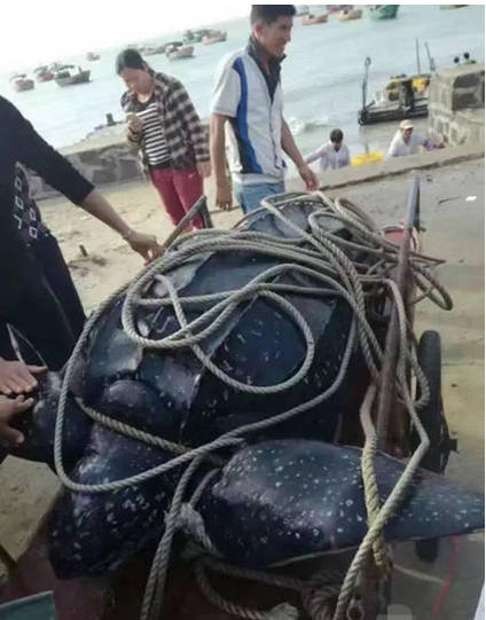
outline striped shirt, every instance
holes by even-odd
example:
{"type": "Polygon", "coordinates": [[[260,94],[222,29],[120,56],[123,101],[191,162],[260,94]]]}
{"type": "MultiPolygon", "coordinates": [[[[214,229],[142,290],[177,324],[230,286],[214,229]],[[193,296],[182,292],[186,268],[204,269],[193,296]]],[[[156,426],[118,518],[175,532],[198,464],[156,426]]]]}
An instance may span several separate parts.
{"type": "MultiPolygon", "coordinates": [[[[178,80],[162,73],[156,73],[149,69],[150,73],[154,79],[154,100],[157,106],[170,156],[170,166],[175,169],[193,169],[197,163],[209,161],[209,148],[207,131],[203,126],[186,90],[178,80]]],[[[121,101],[122,108],[127,113],[138,111],[136,94],[127,91],[123,95],[121,101]]],[[[127,137],[129,143],[140,150],[144,167],[146,169],[147,159],[145,152],[143,136],[139,139],[129,133],[127,137]]]]}
{"type": "Polygon", "coordinates": [[[148,166],[152,168],[168,163],[170,159],[170,155],[161,120],[157,105],[153,97],[145,104],[141,104],[140,111],[136,112],[143,124],[143,138],[144,148],[148,166]]]}

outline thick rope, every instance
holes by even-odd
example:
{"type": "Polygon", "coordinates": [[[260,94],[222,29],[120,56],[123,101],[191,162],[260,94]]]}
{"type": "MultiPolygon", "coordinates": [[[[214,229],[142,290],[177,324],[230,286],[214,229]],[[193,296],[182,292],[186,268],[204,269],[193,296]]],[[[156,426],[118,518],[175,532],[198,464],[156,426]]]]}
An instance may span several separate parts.
{"type": "MultiPolygon", "coordinates": [[[[406,314],[398,287],[395,282],[389,280],[387,283],[394,297],[398,314],[400,330],[400,350],[397,370],[398,380],[402,387],[402,392],[405,397],[405,405],[420,438],[420,443],[410,459],[396,484],[369,526],[368,531],[358,549],[348,570],[340,592],[333,620],[341,620],[345,617],[346,611],[356,580],[366,561],[369,552],[378,538],[380,537],[384,527],[390,518],[395,514],[399,504],[403,498],[430,444],[427,434],[416,412],[412,398],[407,388],[406,365],[407,334],[406,319],[406,314]]],[[[368,410],[364,407],[362,417],[363,429],[365,433],[365,445],[362,453],[370,453],[369,458],[372,459],[376,451],[376,431],[368,416],[368,410]]],[[[374,479],[374,472],[370,470],[369,475],[374,479]]]]}
{"type": "MultiPolygon", "coordinates": [[[[406,381],[404,367],[410,363],[420,385],[421,399],[414,407],[424,406],[429,398],[428,386],[414,354],[406,348],[406,317],[401,299],[388,279],[388,274],[398,263],[398,247],[385,240],[369,217],[348,201],[332,201],[320,193],[263,202],[262,212],[269,212],[296,235],[291,239],[283,239],[244,229],[257,212],[248,215],[231,231],[203,231],[181,235],[182,227],[172,235],[165,254],[135,278],[133,282],[112,294],[89,319],[67,365],[60,397],[55,431],[54,456],[56,470],[63,484],[73,491],[96,493],[111,491],[140,483],[178,467],[186,467],[178,483],[167,518],[165,530],[154,558],[143,606],[142,619],[147,619],[161,608],[173,534],[184,522],[198,531],[198,537],[206,549],[215,552],[214,545],[204,534],[204,524],[197,523],[196,501],[183,504],[188,481],[205,460],[220,466],[223,461],[214,453],[226,448],[237,448],[247,435],[260,431],[304,413],[327,400],[340,387],[348,369],[357,334],[362,352],[371,375],[377,380],[383,352],[367,319],[367,298],[388,287],[399,312],[401,332],[400,362],[397,383],[399,398],[404,401],[422,440],[395,489],[380,509],[372,464],[374,452],[373,433],[367,428],[363,460],[369,529],[351,565],[340,593],[335,618],[341,618],[348,604],[364,559],[372,547],[379,559],[378,540],[384,525],[397,506],[423,453],[426,437],[416,414],[406,381]],[[125,479],[94,485],[81,484],[71,480],[64,470],[62,460],[62,432],[69,387],[75,367],[95,323],[121,294],[126,293],[122,308],[122,324],[128,337],[143,347],[164,351],[188,347],[205,368],[225,384],[241,391],[258,395],[283,393],[305,377],[313,361],[315,346],[310,328],[295,307],[281,295],[289,293],[342,297],[355,314],[339,369],[331,385],[322,393],[310,400],[270,418],[235,429],[202,446],[191,448],[163,440],[83,406],[83,410],[95,421],[125,435],[171,452],[176,455],[165,463],[125,479]],[[280,384],[268,386],[251,385],[237,381],[213,363],[198,344],[227,322],[240,306],[258,298],[268,299],[292,319],[300,331],[306,344],[304,360],[293,376],[280,384]],[[209,256],[215,253],[244,252],[277,259],[280,265],[269,268],[240,289],[210,295],[181,298],[167,274],[185,261],[209,256]],[[172,307],[179,322],[179,329],[167,337],[157,340],[141,336],[136,329],[138,308],[150,307],[161,309],[165,306],[172,307]],[[285,206],[297,203],[320,208],[309,216],[310,234],[284,216],[285,206]],[[357,241],[350,243],[323,229],[320,220],[325,217],[344,223],[357,241]],[[306,278],[305,284],[291,285],[275,281],[285,274],[306,278]],[[188,323],[185,313],[186,305],[204,309],[197,318],[188,323]],[[352,260],[343,249],[367,256],[370,262],[366,264],[352,260]],[[147,292],[154,281],[164,294],[150,299],[147,292]]],[[[440,262],[412,251],[410,259],[410,268],[418,286],[431,300],[445,308],[451,308],[450,298],[430,274],[430,266],[440,262]]],[[[316,609],[316,620],[330,597],[330,590],[320,595],[320,613],[317,596],[306,595],[307,604],[316,609]]],[[[199,494],[205,489],[201,483],[199,494]]]]}

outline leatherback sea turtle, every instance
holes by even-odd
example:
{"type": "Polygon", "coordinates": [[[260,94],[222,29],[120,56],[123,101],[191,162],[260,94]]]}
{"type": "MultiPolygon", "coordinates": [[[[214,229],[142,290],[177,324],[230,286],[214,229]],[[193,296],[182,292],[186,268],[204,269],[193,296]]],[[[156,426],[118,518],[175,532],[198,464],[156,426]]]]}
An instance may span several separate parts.
{"type": "MultiPolygon", "coordinates": [[[[212,444],[186,487],[187,499],[198,489],[194,505],[218,554],[235,564],[260,567],[358,545],[368,528],[360,465],[361,448],[335,444],[344,425],[359,426],[358,411],[373,365],[380,366],[380,337],[368,332],[357,317],[378,285],[372,278],[383,255],[364,251],[365,232],[373,234],[366,219],[342,212],[331,214],[317,198],[288,196],[287,204],[258,212],[230,231],[203,232],[177,240],[156,266],[149,267],[135,289],[128,288],[112,298],[88,327],[68,367],[68,390],[62,390],[62,375],[48,373],[40,387],[37,403],[21,423],[27,439],[15,454],[62,467],[73,484],[62,491],[51,514],[49,524],[50,560],[61,577],[100,574],[117,569],[127,558],[161,536],[166,513],[179,480],[189,460],[183,459],[212,444]],[[141,438],[113,423],[123,423],[147,434],[141,438]],[[221,445],[215,444],[221,436],[241,439],[221,445]],[[277,423],[265,424],[286,412],[293,412],[277,423]],[[158,445],[147,436],[171,442],[158,445]],[[156,475],[144,478],[138,475],[149,470],[156,475]],[[109,484],[130,478],[126,485],[109,484]],[[174,467],[164,467],[178,457],[174,467]]],[[[436,537],[481,529],[484,521],[482,495],[463,490],[442,477],[419,471],[408,489],[400,510],[385,526],[385,538],[390,541],[436,537]]],[[[383,502],[404,470],[404,463],[379,453],[374,461],[380,496],[383,502]]]]}

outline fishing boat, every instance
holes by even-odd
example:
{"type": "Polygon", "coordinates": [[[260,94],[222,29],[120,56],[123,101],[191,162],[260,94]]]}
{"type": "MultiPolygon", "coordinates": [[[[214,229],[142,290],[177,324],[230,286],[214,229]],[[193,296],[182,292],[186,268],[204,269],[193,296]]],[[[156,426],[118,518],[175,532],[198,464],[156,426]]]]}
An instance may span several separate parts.
{"type": "Polygon", "coordinates": [[[213,31],[209,29],[199,29],[195,30],[187,29],[183,34],[183,44],[189,44],[200,43],[204,37],[210,35],[213,31]]]}
{"type": "Polygon", "coordinates": [[[54,71],[50,70],[48,66],[38,66],[34,71],[35,78],[37,82],[46,82],[54,80],[54,71]]]}
{"type": "Polygon", "coordinates": [[[349,21],[359,19],[362,17],[362,10],[353,8],[354,9],[344,9],[336,14],[336,19],[339,21],[349,21]]]}
{"type": "Polygon", "coordinates": [[[150,56],[165,53],[167,45],[165,44],[161,44],[163,45],[155,46],[148,46],[144,48],[143,54],[146,56],[150,56]]]}
{"type": "Polygon", "coordinates": [[[336,5],[326,5],[326,7],[328,14],[335,14],[340,12],[344,10],[352,10],[354,7],[354,5],[350,4],[349,5],[345,4],[338,4],[336,5]]]}
{"type": "Polygon", "coordinates": [[[369,9],[369,17],[374,20],[378,21],[380,20],[395,19],[397,16],[399,5],[372,5],[369,9]]]}
{"type": "Polygon", "coordinates": [[[309,12],[309,5],[297,5],[296,8],[296,16],[300,17],[308,14],[309,12]]]}
{"type": "Polygon", "coordinates": [[[63,87],[90,82],[90,71],[81,69],[81,67],[76,67],[72,65],[63,65],[55,74],[54,78],[58,86],[63,87]]]}
{"type": "Polygon", "coordinates": [[[175,60],[186,59],[194,57],[194,46],[190,45],[183,45],[182,43],[177,46],[173,44],[165,47],[165,51],[167,58],[172,61],[175,60]]]}
{"type": "Polygon", "coordinates": [[[327,23],[328,19],[328,17],[327,13],[316,15],[309,13],[308,15],[304,15],[302,18],[302,24],[305,25],[315,25],[323,23],[327,23]]]}
{"type": "Polygon", "coordinates": [[[27,78],[26,74],[15,74],[10,78],[10,82],[13,88],[17,92],[21,92],[30,90],[34,89],[35,84],[33,79],[27,78]]]}
{"type": "Polygon", "coordinates": [[[219,31],[215,30],[202,37],[202,43],[205,45],[209,45],[220,42],[225,42],[227,38],[227,33],[224,31],[219,31]]]}
{"type": "Polygon", "coordinates": [[[392,77],[387,83],[382,90],[376,93],[374,98],[368,103],[367,98],[368,72],[371,62],[370,58],[365,59],[365,71],[362,86],[362,107],[358,114],[358,124],[366,125],[397,120],[424,117],[428,115],[428,89],[431,77],[431,73],[418,72],[411,75],[404,74],[392,77]]]}

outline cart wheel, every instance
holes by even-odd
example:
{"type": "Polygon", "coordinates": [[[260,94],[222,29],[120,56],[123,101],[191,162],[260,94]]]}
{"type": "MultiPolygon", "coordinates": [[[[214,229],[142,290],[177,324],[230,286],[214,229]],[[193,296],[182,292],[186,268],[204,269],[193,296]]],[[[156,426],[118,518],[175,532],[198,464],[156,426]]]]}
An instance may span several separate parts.
{"type": "MultiPolygon", "coordinates": [[[[449,435],[447,423],[444,415],[441,390],[441,340],[438,332],[429,330],[424,332],[420,339],[417,352],[418,362],[428,381],[430,392],[430,399],[427,405],[420,412],[420,418],[430,440],[430,446],[421,463],[422,467],[436,473],[444,473],[452,445],[449,435]]],[[[416,542],[416,551],[419,558],[425,561],[432,562],[438,557],[439,539],[429,539],[416,542]]],[[[414,433],[412,437],[412,446],[417,447],[419,443],[418,435],[414,433]]],[[[418,386],[416,397],[420,399],[420,390],[418,386]]]]}

